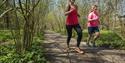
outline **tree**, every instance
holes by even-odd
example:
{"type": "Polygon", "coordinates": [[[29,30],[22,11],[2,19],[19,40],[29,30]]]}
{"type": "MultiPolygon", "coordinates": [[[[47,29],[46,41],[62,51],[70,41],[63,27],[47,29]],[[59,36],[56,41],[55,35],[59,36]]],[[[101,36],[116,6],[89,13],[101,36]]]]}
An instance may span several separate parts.
{"type": "Polygon", "coordinates": [[[45,21],[44,20],[45,16],[48,12],[48,8],[49,10],[48,6],[51,4],[48,4],[52,1],[48,0],[2,0],[4,1],[0,1],[2,4],[1,3],[0,8],[2,8],[2,11],[0,11],[1,12],[4,12],[2,13],[1,13],[0,17],[3,21],[4,17],[6,22],[3,23],[4,24],[6,23],[7,24],[6,26],[8,27],[4,27],[11,31],[15,42],[16,49],[18,53],[22,52],[26,52],[24,51],[28,49],[33,45],[31,45],[33,41],[33,37],[36,36],[37,33],[39,33],[43,32],[45,24],[44,23],[45,21]]]}

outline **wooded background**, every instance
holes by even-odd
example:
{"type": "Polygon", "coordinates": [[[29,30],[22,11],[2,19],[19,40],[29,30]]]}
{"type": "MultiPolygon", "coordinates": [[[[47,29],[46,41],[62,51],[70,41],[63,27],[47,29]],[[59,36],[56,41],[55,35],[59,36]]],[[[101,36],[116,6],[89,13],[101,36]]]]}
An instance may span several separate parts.
{"type": "MultiPolygon", "coordinates": [[[[9,33],[11,37],[12,41],[16,47],[16,52],[20,53],[23,52],[24,52],[32,46],[32,42],[35,40],[34,37],[39,36],[43,36],[45,30],[50,30],[66,35],[65,22],[66,17],[64,14],[64,12],[67,2],[66,0],[0,0],[0,29],[1,35],[0,33],[1,37],[3,32],[5,34],[9,33]]],[[[105,37],[108,35],[110,36],[103,40],[110,40],[113,39],[113,41],[118,40],[123,40],[121,43],[120,41],[115,42],[116,44],[119,42],[119,43],[118,47],[120,44],[124,44],[125,47],[125,41],[124,43],[125,37],[125,0],[76,0],[76,4],[78,5],[78,11],[81,17],[79,19],[80,25],[81,25],[83,29],[83,33],[87,30],[87,26],[86,25],[88,12],[93,4],[97,4],[101,15],[100,20],[101,23],[100,28],[102,31],[102,32],[106,30],[106,31],[111,32],[120,38],[115,38],[114,35],[107,34],[105,37]]],[[[1,39],[0,42],[0,44],[6,42],[6,39],[1,39]]],[[[102,39],[101,41],[104,42],[102,39]]],[[[105,41],[107,42],[109,41],[105,41]]]]}

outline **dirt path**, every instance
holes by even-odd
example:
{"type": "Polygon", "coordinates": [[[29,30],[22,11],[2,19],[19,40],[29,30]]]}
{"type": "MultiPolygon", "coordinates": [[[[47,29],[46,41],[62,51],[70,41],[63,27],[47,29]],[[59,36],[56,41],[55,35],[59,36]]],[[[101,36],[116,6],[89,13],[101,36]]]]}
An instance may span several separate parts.
{"type": "MultiPolygon", "coordinates": [[[[80,47],[84,49],[87,52],[84,54],[79,54],[73,51],[75,50],[71,49],[69,53],[69,55],[66,51],[65,53],[64,50],[66,47],[66,36],[63,36],[58,33],[56,33],[51,31],[47,31],[46,30],[45,35],[44,47],[46,51],[46,56],[49,61],[48,63],[125,63],[125,51],[123,50],[116,50],[101,48],[95,48],[87,47],[85,43],[86,42],[81,42],[81,46],[80,47]]],[[[72,38],[70,45],[71,48],[75,46],[76,40],[72,38]]]]}

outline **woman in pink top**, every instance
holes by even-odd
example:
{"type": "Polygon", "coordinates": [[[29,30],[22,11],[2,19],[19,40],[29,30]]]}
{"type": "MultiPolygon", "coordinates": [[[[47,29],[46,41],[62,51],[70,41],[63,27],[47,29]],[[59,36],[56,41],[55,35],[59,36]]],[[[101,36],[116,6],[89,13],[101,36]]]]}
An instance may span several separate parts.
{"type": "Polygon", "coordinates": [[[90,12],[88,16],[88,24],[87,22],[89,36],[87,43],[88,46],[90,46],[90,43],[92,43],[93,47],[97,46],[95,45],[95,41],[98,39],[100,34],[99,29],[99,13],[97,9],[97,5],[93,5],[90,12]],[[93,41],[92,39],[93,37],[93,41]],[[91,42],[90,42],[90,41],[91,41],[91,42]]]}
{"type": "Polygon", "coordinates": [[[83,51],[79,48],[82,37],[82,30],[79,24],[78,19],[79,16],[77,11],[78,11],[77,5],[73,3],[76,1],[74,0],[69,0],[68,2],[68,6],[65,8],[67,8],[65,12],[66,18],[66,22],[67,36],[68,34],[67,41],[67,45],[69,49],[69,45],[72,35],[72,29],[74,29],[77,33],[78,37],[77,40],[77,44],[75,50],[79,53],[83,53],[83,51]]]}

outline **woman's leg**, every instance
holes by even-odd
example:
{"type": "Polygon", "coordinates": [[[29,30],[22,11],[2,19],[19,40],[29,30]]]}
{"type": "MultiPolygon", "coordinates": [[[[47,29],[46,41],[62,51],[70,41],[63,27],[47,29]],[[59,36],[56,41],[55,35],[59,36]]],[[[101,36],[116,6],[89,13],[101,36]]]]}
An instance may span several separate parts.
{"type": "Polygon", "coordinates": [[[75,31],[76,31],[78,36],[77,39],[77,47],[81,46],[80,45],[80,44],[82,37],[82,30],[80,26],[81,25],[78,25],[74,27],[75,31]]]}
{"type": "Polygon", "coordinates": [[[92,41],[95,41],[99,38],[100,34],[100,32],[95,32],[94,40],[92,41]]]}
{"type": "Polygon", "coordinates": [[[88,27],[88,34],[87,45],[90,46],[91,40],[92,42],[94,30],[93,27],[88,27]]]}
{"type": "Polygon", "coordinates": [[[89,33],[88,35],[87,44],[88,46],[92,46],[90,44],[93,37],[93,35],[89,33]]]}
{"type": "Polygon", "coordinates": [[[79,45],[80,47],[80,43],[82,38],[82,30],[80,26],[81,25],[78,25],[74,27],[75,31],[76,31],[78,36],[77,39],[77,46],[75,50],[79,53],[85,53],[80,49],[79,45]]]}
{"type": "Polygon", "coordinates": [[[100,35],[99,29],[100,28],[96,27],[94,29],[95,34],[94,32],[93,43],[93,47],[96,47],[95,42],[99,37],[100,35]]]}
{"type": "Polygon", "coordinates": [[[68,35],[67,40],[67,46],[69,49],[69,45],[72,35],[72,28],[74,28],[70,25],[66,25],[67,35],[68,35]]]}
{"type": "Polygon", "coordinates": [[[94,41],[95,41],[99,38],[100,34],[99,28],[97,27],[95,27],[95,34],[93,42],[94,41]]]}

